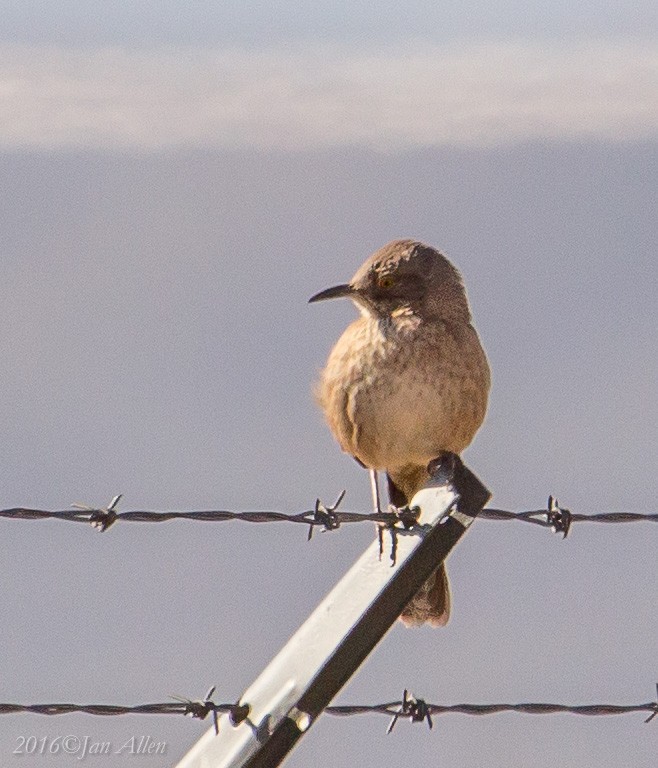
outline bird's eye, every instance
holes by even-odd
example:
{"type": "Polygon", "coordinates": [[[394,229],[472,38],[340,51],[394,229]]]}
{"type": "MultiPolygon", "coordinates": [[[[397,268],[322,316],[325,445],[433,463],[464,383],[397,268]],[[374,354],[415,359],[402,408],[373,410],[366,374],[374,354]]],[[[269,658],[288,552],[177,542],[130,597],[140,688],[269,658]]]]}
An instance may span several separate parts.
{"type": "Polygon", "coordinates": [[[387,289],[393,286],[395,279],[390,275],[384,275],[378,279],[377,283],[379,288],[387,289]]]}

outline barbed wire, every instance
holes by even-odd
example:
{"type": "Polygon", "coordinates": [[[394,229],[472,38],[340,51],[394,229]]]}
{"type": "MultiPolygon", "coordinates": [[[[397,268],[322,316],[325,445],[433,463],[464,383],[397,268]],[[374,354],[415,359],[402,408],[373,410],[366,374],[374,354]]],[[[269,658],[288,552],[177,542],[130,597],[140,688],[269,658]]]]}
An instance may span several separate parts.
{"type": "MultiPolygon", "coordinates": [[[[567,714],[587,716],[609,716],[645,712],[649,713],[646,724],[658,716],[658,701],[632,705],[600,704],[569,705],[557,703],[529,703],[459,704],[445,705],[428,703],[424,699],[415,697],[405,689],[401,700],[372,705],[331,705],[324,710],[326,714],[343,717],[366,714],[381,714],[392,718],[387,729],[389,734],[400,718],[407,719],[413,722],[426,722],[429,728],[433,726],[432,716],[455,714],[479,716],[511,712],[534,715],[567,714]]],[[[212,687],[201,701],[172,695],[173,701],[129,706],[118,705],[58,703],[25,705],[0,702],[0,714],[30,713],[53,716],[74,713],[82,713],[100,716],[114,716],[132,714],[166,715],[175,714],[189,716],[202,720],[212,713],[216,732],[219,728],[218,714],[228,714],[231,724],[235,726],[248,719],[250,712],[250,705],[238,703],[231,704],[217,703],[211,700],[216,688],[212,687]]]]}
{"type": "MultiPolygon", "coordinates": [[[[72,509],[60,510],[47,510],[18,507],[0,510],[0,518],[27,520],[41,520],[50,519],[91,524],[96,530],[105,531],[117,522],[132,522],[155,523],[177,520],[201,522],[218,522],[237,521],[251,523],[289,522],[308,526],[308,539],[312,537],[313,530],[318,527],[325,531],[335,530],[344,524],[368,522],[374,522],[392,526],[400,522],[409,528],[418,520],[418,509],[405,507],[399,508],[390,507],[388,511],[365,513],[337,510],[345,495],[344,490],[333,505],[327,506],[317,498],[314,508],[296,513],[287,513],[276,511],[248,511],[238,512],[227,510],[161,511],[138,510],[119,512],[115,509],[122,495],[115,496],[107,507],[94,507],[75,503],[72,509]]],[[[593,514],[578,514],[560,506],[554,496],[549,496],[547,508],[519,512],[490,508],[480,511],[479,518],[496,521],[519,521],[552,529],[566,537],[573,523],[607,523],[658,522],[658,513],[609,512],[593,514]]]]}

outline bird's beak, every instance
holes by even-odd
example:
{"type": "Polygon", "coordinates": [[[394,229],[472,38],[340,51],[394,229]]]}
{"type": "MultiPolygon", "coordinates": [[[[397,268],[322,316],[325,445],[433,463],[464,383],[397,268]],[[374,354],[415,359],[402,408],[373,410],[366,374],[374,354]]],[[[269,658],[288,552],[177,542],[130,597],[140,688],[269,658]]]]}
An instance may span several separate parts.
{"type": "Polygon", "coordinates": [[[316,294],[309,299],[309,303],[341,297],[350,297],[355,295],[356,291],[350,284],[342,284],[326,289],[316,294]]]}

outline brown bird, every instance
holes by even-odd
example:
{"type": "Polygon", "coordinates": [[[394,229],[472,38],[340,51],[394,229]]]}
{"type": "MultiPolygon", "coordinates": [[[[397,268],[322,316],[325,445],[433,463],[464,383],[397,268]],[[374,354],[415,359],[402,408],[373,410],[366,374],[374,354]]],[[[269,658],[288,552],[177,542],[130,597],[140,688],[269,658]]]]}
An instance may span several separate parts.
{"type": "MultiPolygon", "coordinates": [[[[471,321],[471,315],[461,275],[446,257],[430,246],[411,240],[395,240],[373,254],[348,282],[313,295],[310,302],[339,297],[350,297],[362,315],[349,325],[332,350],[317,387],[317,398],[328,424],[342,449],[371,471],[375,506],[380,507],[376,471],[386,472],[390,502],[398,507],[407,504],[428,479],[427,463],[447,451],[459,454],[469,445],[485,417],[490,385],[490,374],[487,359],[471,321]]],[[[451,601],[449,583],[444,566],[440,566],[403,611],[401,619],[408,626],[429,625],[444,626],[449,618],[451,601]]]]}

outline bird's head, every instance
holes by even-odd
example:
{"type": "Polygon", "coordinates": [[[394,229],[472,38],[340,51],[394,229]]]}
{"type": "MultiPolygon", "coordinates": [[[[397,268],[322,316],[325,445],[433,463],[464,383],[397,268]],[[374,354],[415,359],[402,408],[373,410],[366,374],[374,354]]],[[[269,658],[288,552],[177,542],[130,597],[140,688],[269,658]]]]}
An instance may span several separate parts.
{"type": "Polygon", "coordinates": [[[370,256],[357,272],[349,283],[337,285],[313,296],[309,301],[314,302],[331,298],[346,297],[351,298],[363,313],[382,318],[413,315],[423,319],[470,320],[470,313],[463,284],[459,272],[446,257],[436,250],[417,241],[409,240],[397,240],[388,244],[370,256]]]}

